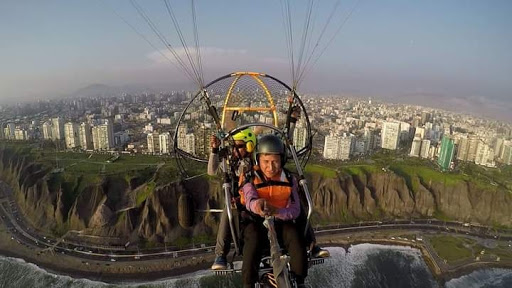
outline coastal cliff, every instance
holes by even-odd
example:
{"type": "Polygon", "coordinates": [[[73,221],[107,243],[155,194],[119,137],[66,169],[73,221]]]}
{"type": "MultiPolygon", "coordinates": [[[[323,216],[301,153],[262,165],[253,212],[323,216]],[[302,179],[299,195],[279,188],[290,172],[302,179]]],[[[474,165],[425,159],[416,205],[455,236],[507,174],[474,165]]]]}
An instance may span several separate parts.
{"type": "MultiPolygon", "coordinates": [[[[12,187],[17,201],[27,218],[36,227],[59,234],[70,230],[86,232],[90,235],[116,237],[125,241],[136,241],[142,239],[154,242],[171,242],[181,238],[213,235],[216,231],[219,216],[204,211],[213,208],[222,208],[223,197],[219,180],[199,177],[189,181],[158,184],[156,172],[151,170],[125,175],[102,175],[88,176],[57,173],[48,167],[33,161],[28,156],[9,148],[1,148],[0,153],[0,178],[12,187]]],[[[389,170],[352,174],[339,172],[328,177],[320,173],[310,172],[307,176],[315,210],[313,217],[316,223],[352,223],[362,220],[376,220],[402,218],[435,217],[459,221],[512,227],[512,193],[504,187],[482,187],[468,180],[444,181],[415,176],[406,177],[389,170]]]]}

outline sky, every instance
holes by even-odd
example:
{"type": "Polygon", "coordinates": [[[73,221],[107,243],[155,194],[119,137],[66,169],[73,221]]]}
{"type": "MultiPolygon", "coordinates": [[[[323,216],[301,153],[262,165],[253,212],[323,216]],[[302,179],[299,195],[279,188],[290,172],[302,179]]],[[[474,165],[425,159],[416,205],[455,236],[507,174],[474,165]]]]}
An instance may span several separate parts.
{"type": "MultiPolygon", "coordinates": [[[[370,0],[339,0],[340,5],[311,59],[318,59],[299,86],[301,92],[341,93],[423,105],[440,106],[512,121],[512,5],[512,1],[436,0],[432,1],[370,0]],[[334,32],[346,20],[339,33],[334,32]],[[325,51],[319,58],[319,51],[325,51]]],[[[141,87],[195,87],[182,71],[162,57],[159,51],[172,57],[128,0],[46,0],[3,0],[0,7],[0,104],[64,96],[92,84],[141,87]]],[[[264,71],[290,84],[291,75],[281,1],[274,0],[252,1],[196,0],[197,25],[206,82],[234,71],[264,71]]],[[[183,50],[163,1],[137,0],[139,4],[179,54],[183,50]]],[[[189,46],[193,47],[191,0],[169,0],[189,46]]],[[[291,5],[295,62],[298,57],[308,0],[292,0],[291,5]]],[[[337,0],[314,1],[310,47],[314,45],[337,0]]]]}

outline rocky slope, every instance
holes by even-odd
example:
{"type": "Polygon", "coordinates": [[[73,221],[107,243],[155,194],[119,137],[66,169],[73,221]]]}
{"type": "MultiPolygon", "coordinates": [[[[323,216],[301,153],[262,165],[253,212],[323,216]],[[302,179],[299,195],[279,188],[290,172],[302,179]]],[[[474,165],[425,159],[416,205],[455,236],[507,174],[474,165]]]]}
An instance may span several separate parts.
{"type": "MultiPolygon", "coordinates": [[[[129,176],[98,176],[93,179],[89,177],[54,173],[15,151],[4,148],[0,152],[0,179],[8,183],[13,188],[18,203],[35,227],[63,234],[67,230],[85,231],[89,234],[115,237],[124,241],[161,241],[171,242],[182,237],[210,235],[216,231],[218,217],[203,211],[212,208],[222,208],[223,198],[218,180],[198,178],[192,181],[171,183],[156,187],[151,177],[129,176]]],[[[483,190],[471,182],[463,181],[449,184],[431,181],[424,183],[422,179],[411,179],[416,185],[410,188],[405,179],[391,172],[378,172],[355,175],[338,175],[333,178],[325,178],[318,174],[307,175],[315,209],[314,217],[317,223],[340,222],[352,222],[361,220],[440,216],[454,220],[512,227],[512,193],[498,188],[483,190]]]]}

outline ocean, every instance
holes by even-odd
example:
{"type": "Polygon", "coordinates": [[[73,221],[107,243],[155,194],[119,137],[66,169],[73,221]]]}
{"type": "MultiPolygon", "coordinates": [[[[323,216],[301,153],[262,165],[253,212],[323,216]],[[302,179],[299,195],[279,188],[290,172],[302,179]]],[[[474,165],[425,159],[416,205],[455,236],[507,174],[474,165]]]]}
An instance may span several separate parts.
{"type": "MultiPolygon", "coordinates": [[[[323,264],[312,267],[306,281],[313,287],[338,287],[342,288],[375,287],[416,287],[471,288],[512,287],[512,270],[492,268],[480,269],[459,278],[453,279],[441,286],[436,282],[422,258],[419,250],[407,247],[369,244],[360,244],[351,247],[348,252],[338,247],[328,247],[332,257],[323,264]]],[[[48,272],[37,266],[19,259],[0,256],[0,287],[78,287],[82,288],[97,287],[178,287],[182,288],[195,287],[240,287],[240,275],[230,276],[214,276],[211,271],[204,270],[182,276],[178,278],[156,280],[151,282],[107,284],[99,281],[93,281],[85,279],[77,279],[48,272]]]]}

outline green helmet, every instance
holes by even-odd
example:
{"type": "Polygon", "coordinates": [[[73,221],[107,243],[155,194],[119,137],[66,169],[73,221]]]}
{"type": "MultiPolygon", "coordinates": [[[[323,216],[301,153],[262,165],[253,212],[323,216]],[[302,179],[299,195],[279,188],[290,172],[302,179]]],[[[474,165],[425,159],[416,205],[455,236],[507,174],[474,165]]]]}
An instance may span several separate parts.
{"type": "Polygon", "coordinates": [[[247,128],[233,135],[233,140],[238,141],[244,141],[246,144],[246,151],[250,153],[254,151],[254,147],[256,146],[256,136],[254,132],[249,128],[247,128]]]}
{"type": "Polygon", "coordinates": [[[259,154],[276,154],[281,155],[281,165],[284,165],[286,158],[285,147],[283,142],[278,136],[271,134],[266,134],[261,137],[258,141],[256,148],[256,160],[259,161],[259,154]]]}

